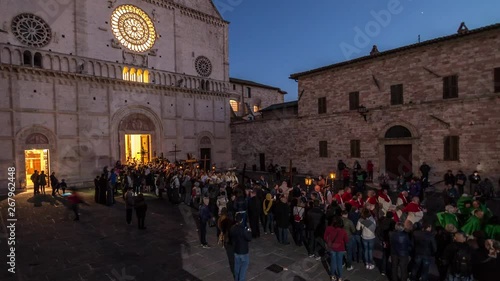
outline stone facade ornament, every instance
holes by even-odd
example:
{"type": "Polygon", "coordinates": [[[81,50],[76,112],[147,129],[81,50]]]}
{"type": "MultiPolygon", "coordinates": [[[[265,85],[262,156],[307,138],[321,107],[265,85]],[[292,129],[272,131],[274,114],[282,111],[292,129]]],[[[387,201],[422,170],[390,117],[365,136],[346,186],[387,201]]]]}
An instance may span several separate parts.
{"type": "Polygon", "coordinates": [[[114,7],[114,4],[118,1],[116,0],[108,0],[108,8],[110,8],[114,7]]]}
{"type": "Polygon", "coordinates": [[[158,49],[152,49],[149,51],[149,55],[152,56],[157,56],[157,53],[158,49]]]}
{"type": "Polygon", "coordinates": [[[120,126],[120,130],[133,131],[154,131],[154,125],[150,119],[146,116],[142,114],[138,113],[131,115],[127,117],[121,122],[120,126]]]}
{"type": "Polygon", "coordinates": [[[111,38],[111,47],[115,48],[116,49],[121,49],[120,43],[117,39],[113,38],[112,40],[111,38]]]}
{"type": "Polygon", "coordinates": [[[44,135],[40,133],[33,133],[26,138],[26,144],[49,144],[49,142],[48,138],[44,135]]]}

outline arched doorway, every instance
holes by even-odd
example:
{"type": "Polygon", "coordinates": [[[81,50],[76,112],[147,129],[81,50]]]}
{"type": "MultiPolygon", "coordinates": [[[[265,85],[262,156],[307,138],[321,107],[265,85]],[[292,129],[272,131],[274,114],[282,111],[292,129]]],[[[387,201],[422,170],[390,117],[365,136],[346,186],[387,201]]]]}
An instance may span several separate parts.
{"type": "Polygon", "coordinates": [[[386,143],[384,147],[385,153],[385,172],[392,178],[396,178],[402,175],[409,175],[413,170],[412,158],[413,154],[413,144],[411,140],[413,136],[410,130],[404,126],[397,125],[391,127],[386,131],[384,136],[386,143]]]}
{"type": "Polygon", "coordinates": [[[149,163],[156,156],[156,152],[154,151],[155,125],[146,115],[139,113],[133,113],[122,119],[118,127],[120,143],[121,160],[123,163],[127,162],[142,163],[149,163]]]}
{"type": "Polygon", "coordinates": [[[57,159],[56,144],[56,139],[54,134],[48,128],[36,125],[20,131],[16,137],[16,155],[20,155],[16,159],[17,173],[21,188],[26,187],[33,188],[33,184],[30,179],[36,169],[39,173],[42,171],[49,176],[51,172],[58,169],[57,165],[52,165],[58,161],[52,161],[52,159],[57,159]]]}
{"type": "Polygon", "coordinates": [[[211,137],[205,136],[199,140],[200,154],[200,168],[203,170],[208,171],[211,169],[212,157],[212,142],[210,138],[211,137]]]}

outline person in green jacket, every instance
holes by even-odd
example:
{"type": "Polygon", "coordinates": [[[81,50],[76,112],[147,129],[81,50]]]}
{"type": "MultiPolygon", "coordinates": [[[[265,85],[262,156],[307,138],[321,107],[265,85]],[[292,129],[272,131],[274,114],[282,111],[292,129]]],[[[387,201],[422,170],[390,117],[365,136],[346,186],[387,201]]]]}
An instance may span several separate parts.
{"type": "Polygon", "coordinates": [[[482,230],[482,225],[484,216],[484,212],[478,209],[474,211],[474,215],[469,218],[466,223],[462,226],[461,230],[468,236],[471,236],[475,231],[479,231],[482,230]]]}
{"type": "Polygon", "coordinates": [[[457,229],[459,226],[458,219],[456,215],[457,210],[458,209],[451,205],[447,205],[444,212],[441,212],[436,214],[437,218],[436,225],[440,226],[444,228],[447,226],[445,225],[451,224],[455,226],[457,229]]]}

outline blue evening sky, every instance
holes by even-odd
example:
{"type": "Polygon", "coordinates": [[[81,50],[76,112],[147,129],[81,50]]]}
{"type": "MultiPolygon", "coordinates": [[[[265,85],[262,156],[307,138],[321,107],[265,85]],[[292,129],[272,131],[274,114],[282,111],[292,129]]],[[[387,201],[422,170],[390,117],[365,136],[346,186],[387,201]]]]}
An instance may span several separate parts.
{"type": "Polygon", "coordinates": [[[500,22],[500,0],[494,0],[305,0],[213,0],[224,18],[230,22],[230,76],[250,80],[279,87],[288,92],[285,101],[297,100],[297,83],[288,78],[290,74],[304,71],[369,54],[375,43],[380,51],[391,49],[417,42],[419,34],[422,41],[455,33],[463,20],[470,30],[500,22]],[[358,34],[362,31],[365,37],[358,34]]]}

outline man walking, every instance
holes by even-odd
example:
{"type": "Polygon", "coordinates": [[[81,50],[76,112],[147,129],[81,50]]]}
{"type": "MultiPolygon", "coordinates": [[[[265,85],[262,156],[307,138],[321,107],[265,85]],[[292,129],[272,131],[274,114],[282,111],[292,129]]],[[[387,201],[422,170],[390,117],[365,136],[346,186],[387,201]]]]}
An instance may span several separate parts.
{"type": "Polygon", "coordinates": [[[415,254],[413,268],[411,272],[411,280],[416,281],[420,280],[423,281],[429,281],[429,270],[433,257],[437,250],[437,246],[435,236],[432,232],[432,227],[429,223],[424,223],[422,229],[414,232],[413,239],[415,254]]]}
{"type": "Polygon", "coordinates": [[[246,275],[247,270],[249,265],[249,243],[252,238],[251,231],[252,230],[243,225],[243,214],[239,213],[236,216],[236,224],[231,228],[230,235],[231,242],[234,248],[234,254],[235,262],[234,260],[235,268],[234,269],[235,281],[245,281],[246,275]]]}
{"type": "Polygon", "coordinates": [[[129,188],[125,195],[126,214],[126,221],[128,225],[130,225],[132,220],[132,216],[135,199],[134,201],[134,195],[132,189],[133,188],[129,188]]]}

